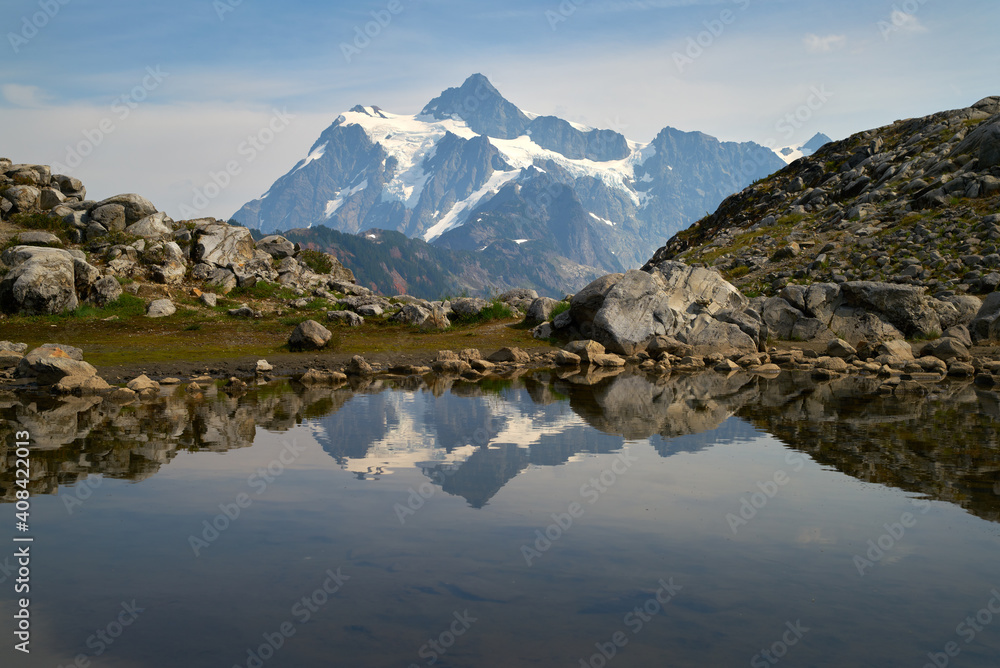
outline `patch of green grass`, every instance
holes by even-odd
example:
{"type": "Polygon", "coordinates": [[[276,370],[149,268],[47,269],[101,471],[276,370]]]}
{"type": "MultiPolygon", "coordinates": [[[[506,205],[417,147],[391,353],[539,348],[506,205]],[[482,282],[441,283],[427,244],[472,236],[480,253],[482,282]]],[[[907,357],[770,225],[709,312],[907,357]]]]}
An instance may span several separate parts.
{"type": "Polygon", "coordinates": [[[246,286],[234,288],[229,294],[234,299],[255,299],[259,300],[272,299],[276,299],[287,300],[296,298],[295,292],[288,288],[277,283],[273,283],[265,281],[259,281],[252,286],[246,286]]]}
{"type": "Polygon", "coordinates": [[[563,313],[569,310],[571,307],[570,303],[566,301],[560,301],[553,309],[550,316],[550,320],[563,313]]]}
{"type": "Polygon", "coordinates": [[[0,245],[0,253],[16,246],[21,245],[20,237],[19,235],[15,235],[6,241],[4,244],[0,245]]]}
{"type": "Polygon", "coordinates": [[[469,316],[454,317],[453,321],[457,324],[479,324],[497,320],[508,319],[515,316],[509,306],[497,297],[489,302],[487,306],[477,313],[469,316]]]}
{"type": "Polygon", "coordinates": [[[92,304],[80,304],[74,310],[56,314],[37,316],[28,316],[24,318],[24,322],[35,323],[59,324],[70,320],[103,319],[115,316],[122,319],[145,315],[146,309],[145,301],[126,292],[116,300],[103,307],[99,307],[92,304]]]}
{"type": "Polygon", "coordinates": [[[743,265],[721,273],[727,280],[731,282],[750,273],[751,269],[747,265],[743,265]]]}
{"type": "Polygon", "coordinates": [[[777,219],[776,224],[784,226],[792,226],[802,221],[806,218],[806,214],[796,213],[789,214],[777,219]]]}
{"type": "Polygon", "coordinates": [[[200,330],[203,326],[203,323],[198,322],[200,323],[194,323],[184,328],[184,331],[196,331],[200,330]]]}
{"type": "Polygon", "coordinates": [[[122,245],[129,246],[139,240],[139,237],[125,232],[121,230],[110,230],[108,234],[102,237],[99,240],[107,243],[111,246],[122,245]]]}
{"type": "Polygon", "coordinates": [[[9,219],[12,224],[29,229],[50,231],[51,232],[60,232],[64,230],[64,224],[60,218],[41,213],[19,213],[11,215],[9,219]]]}
{"type": "Polygon", "coordinates": [[[329,274],[333,267],[333,263],[330,257],[323,253],[309,249],[300,251],[296,258],[307,265],[309,269],[318,274],[329,274]]]}
{"type": "Polygon", "coordinates": [[[694,251],[686,254],[688,258],[711,265],[717,259],[723,255],[737,252],[750,246],[760,237],[768,235],[774,238],[780,238],[789,234],[794,223],[789,220],[801,214],[794,214],[778,220],[775,225],[751,232],[746,232],[737,236],[727,246],[715,248],[695,258],[694,251]]]}
{"type": "Polygon", "coordinates": [[[146,305],[144,300],[136,296],[124,292],[117,300],[106,305],[102,310],[106,317],[113,315],[117,315],[120,317],[128,317],[141,316],[145,315],[146,309],[146,305]]]}
{"type": "Polygon", "coordinates": [[[913,337],[912,341],[927,341],[936,340],[941,337],[941,333],[935,330],[929,332],[925,334],[919,334],[913,337]]]}
{"type": "Polygon", "coordinates": [[[303,307],[300,310],[307,312],[326,311],[333,310],[333,306],[326,299],[320,298],[314,298],[303,307]]]}

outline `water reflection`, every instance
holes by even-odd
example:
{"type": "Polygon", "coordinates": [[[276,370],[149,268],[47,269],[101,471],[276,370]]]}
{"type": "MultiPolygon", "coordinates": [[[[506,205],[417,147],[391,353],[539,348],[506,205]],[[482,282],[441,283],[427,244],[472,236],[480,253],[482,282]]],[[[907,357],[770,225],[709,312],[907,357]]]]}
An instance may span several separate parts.
{"type": "MultiPolygon", "coordinates": [[[[98,665],[85,640],[135,598],[146,611],[100,660],[100,665],[149,668],[256,665],[246,654],[288,620],[297,631],[265,667],[428,665],[421,649],[466,611],[477,620],[434,666],[601,665],[597,647],[622,631],[629,642],[608,666],[745,666],[799,621],[809,630],[782,661],[790,666],[915,666],[956,638],[956,624],[985,605],[997,586],[995,556],[1000,544],[996,394],[953,382],[919,398],[874,397],[860,378],[815,385],[805,377],[702,374],[658,379],[620,372],[586,376],[543,373],[474,384],[443,379],[363,382],[339,388],[307,388],[286,383],[258,387],[237,398],[213,388],[198,402],[180,393],[122,407],[102,401],[0,395],[0,481],[5,500],[13,500],[11,431],[27,426],[34,436],[32,489],[61,496],[32,498],[32,523],[37,536],[37,653],[27,665],[69,665],[80,651],[98,665]],[[340,568],[351,579],[305,622],[291,610],[340,568]],[[663,582],[681,585],[671,602],[638,626],[634,610],[654,599],[663,582]],[[219,515],[243,494],[251,497],[236,519],[219,515]],[[917,517],[897,538],[886,534],[907,512],[917,517]],[[85,496],[92,473],[110,479],[85,496]],[[272,466],[274,480],[258,493],[256,483],[272,466]],[[287,442],[298,442],[295,457],[282,459],[287,442]],[[191,535],[207,538],[195,557],[191,535]],[[523,548],[530,545],[539,555],[526,564],[523,548]],[[209,520],[217,521],[218,536],[205,534],[209,520]],[[611,477],[617,459],[632,462],[611,477]],[[859,574],[857,556],[873,562],[859,574]],[[573,502],[583,510],[569,523],[573,502]]],[[[962,666],[994,666],[999,648],[996,622],[962,648],[962,666]]],[[[0,587],[0,614],[10,619],[13,593],[0,587]]],[[[10,647],[0,650],[0,662],[15,664],[10,647]]],[[[10,568],[0,553],[0,583],[10,568]]]]}
{"type": "Polygon", "coordinates": [[[12,432],[28,428],[35,446],[32,493],[51,493],[90,474],[137,481],[149,478],[181,451],[222,452],[251,446],[258,428],[280,433],[300,424],[308,425],[325,452],[359,479],[377,480],[398,470],[416,468],[448,494],[463,497],[472,508],[483,508],[505,485],[531,466],[562,466],[581,454],[616,452],[624,442],[647,439],[662,457],[698,451],[714,443],[752,439],[762,431],[859,480],[897,487],[958,505],[984,519],[1000,521],[1000,450],[996,425],[1000,414],[1000,395],[961,381],[937,386],[928,396],[876,396],[873,380],[853,376],[818,384],[804,375],[784,374],[775,380],[742,373],[725,376],[715,372],[655,378],[617,371],[585,375],[546,373],[476,384],[439,378],[398,382],[367,381],[338,389],[305,387],[287,382],[261,387],[237,398],[213,387],[204,400],[193,401],[179,392],[123,407],[100,399],[0,394],[0,492],[4,501],[14,500],[12,432]]]}

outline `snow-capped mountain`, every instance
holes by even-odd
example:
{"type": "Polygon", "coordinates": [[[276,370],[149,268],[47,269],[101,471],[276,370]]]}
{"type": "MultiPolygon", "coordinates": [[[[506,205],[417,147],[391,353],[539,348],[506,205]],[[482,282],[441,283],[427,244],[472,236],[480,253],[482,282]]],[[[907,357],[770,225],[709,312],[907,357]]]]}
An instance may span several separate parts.
{"type": "Polygon", "coordinates": [[[493,243],[535,244],[579,264],[613,272],[638,265],[666,239],[713,209],[727,196],[785,165],[773,151],[754,143],[721,142],[705,134],[666,128],[647,144],[631,141],[613,130],[589,128],[554,117],[529,114],[505,99],[483,75],[477,74],[432,100],[418,115],[393,114],[374,106],[357,106],[339,116],[312,146],[307,156],[274,183],[265,195],[244,205],[232,219],[265,233],[321,225],[350,234],[372,229],[396,230],[446,248],[491,253],[493,243]]]}
{"type": "Polygon", "coordinates": [[[833,139],[822,133],[817,133],[807,142],[800,146],[790,146],[778,149],[774,149],[776,153],[786,164],[790,164],[800,158],[809,156],[813,154],[824,145],[831,142],[833,139]]]}

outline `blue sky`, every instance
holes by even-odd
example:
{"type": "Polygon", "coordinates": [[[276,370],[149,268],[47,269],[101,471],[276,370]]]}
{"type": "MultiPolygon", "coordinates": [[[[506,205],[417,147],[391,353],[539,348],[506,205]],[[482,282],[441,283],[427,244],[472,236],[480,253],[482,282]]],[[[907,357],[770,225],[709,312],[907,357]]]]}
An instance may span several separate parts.
{"type": "Polygon", "coordinates": [[[114,0],[5,0],[0,10],[5,33],[0,49],[0,154],[19,162],[57,164],[84,181],[94,198],[136,191],[173,216],[232,160],[240,169],[199,211],[225,219],[288,170],[338,114],[356,104],[376,104],[395,113],[414,113],[446,87],[457,86],[472,72],[485,73],[507,98],[525,110],[618,130],[633,140],[648,141],[664,126],[703,131],[723,139],[784,145],[804,142],[818,130],[837,138],[899,119],[967,105],[1000,90],[999,2],[983,0],[723,0],[578,0],[489,3],[394,0],[348,2],[235,0],[179,0],[164,4],[114,0]],[[240,145],[267,126],[278,131],[250,160],[240,145]],[[354,39],[366,26],[373,35],[368,43],[354,39]]]}

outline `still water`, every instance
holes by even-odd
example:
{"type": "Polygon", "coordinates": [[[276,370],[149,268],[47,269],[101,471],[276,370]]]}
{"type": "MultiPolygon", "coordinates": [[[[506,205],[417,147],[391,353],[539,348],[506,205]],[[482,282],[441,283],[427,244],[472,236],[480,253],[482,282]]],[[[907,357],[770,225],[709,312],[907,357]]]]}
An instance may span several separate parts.
{"type": "Polygon", "coordinates": [[[92,400],[0,395],[0,631],[0,666],[210,667],[417,666],[458,667],[577,666],[1000,666],[1000,397],[961,383],[937,388],[927,397],[873,398],[863,380],[851,378],[820,386],[785,374],[778,380],[713,374],[657,380],[636,376],[562,378],[547,374],[475,384],[412,380],[310,390],[285,383],[230,397],[215,389],[199,402],[177,395],[123,407],[92,400]],[[14,431],[32,432],[31,654],[14,651],[14,450],[14,431]]]}

